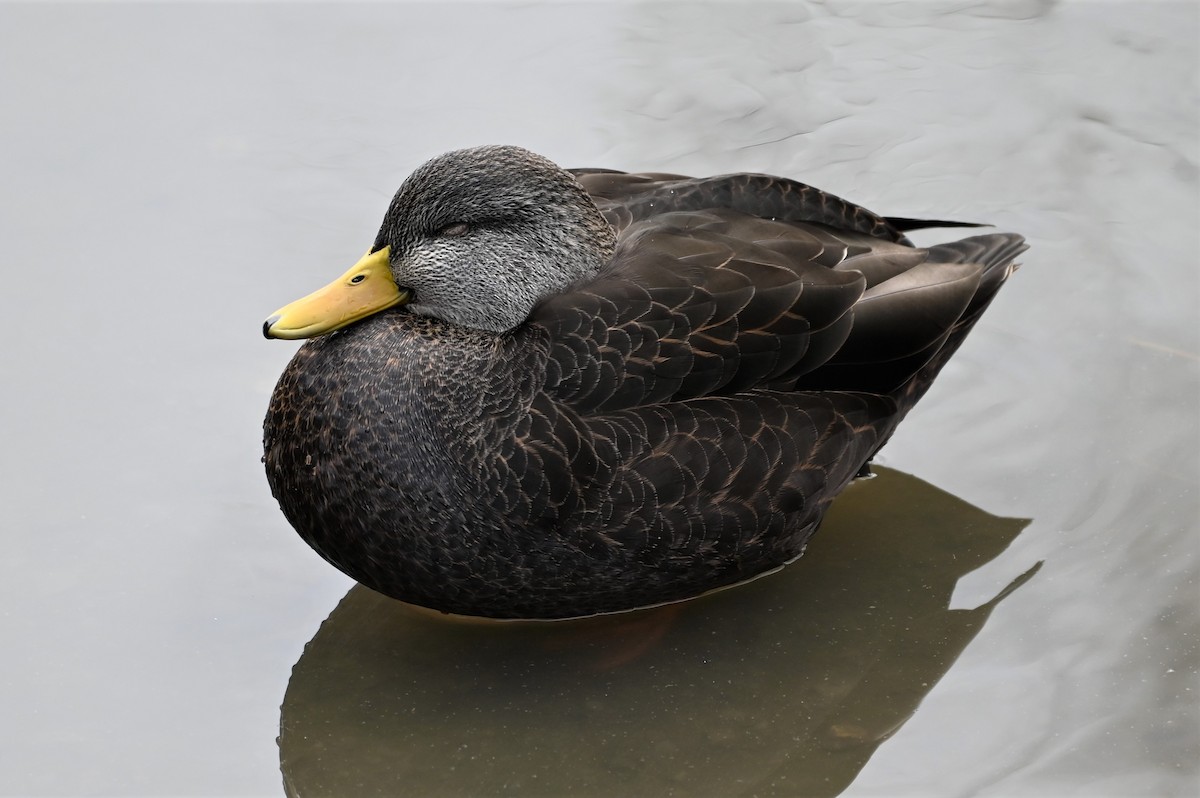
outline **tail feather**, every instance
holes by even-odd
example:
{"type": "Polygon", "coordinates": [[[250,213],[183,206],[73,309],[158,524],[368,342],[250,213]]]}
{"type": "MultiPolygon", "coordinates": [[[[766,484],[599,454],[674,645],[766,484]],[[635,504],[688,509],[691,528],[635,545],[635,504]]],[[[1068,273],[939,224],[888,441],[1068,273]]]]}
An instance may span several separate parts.
{"type": "Polygon", "coordinates": [[[1029,248],[1023,238],[1017,234],[1008,233],[978,236],[935,246],[930,249],[930,260],[940,263],[976,263],[983,267],[978,288],[962,315],[949,331],[945,341],[935,354],[894,394],[900,408],[900,419],[925,394],[940,371],[960,346],[1007,279],[1018,267],[1014,259],[1029,248]]]}
{"type": "Polygon", "coordinates": [[[895,403],[897,412],[879,431],[881,448],[897,425],[930,387],[937,375],[954,354],[1016,266],[1013,259],[1026,249],[1022,236],[1002,233],[976,236],[930,248],[924,262],[871,288],[854,308],[854,322],[849,337],[835,356],[799,380],[795,389],[867,392],[890,397],[895,403]]]}
{"type": "Polygon", "coordinates": [[[935,220],[915,219],[903,217],[885,217],[885,221],[893,228],[902,232],[907,232],[912,230],[938,228],[976,228],[991,226],[986,224],[944,220],[935,220]]]}
{"type": "Polygon", "coordinates": [[[930,249],[930,261],[949,264],[960,263],[975,263],[982,267],[979,284],[962,315],[951,327],[935,353],[898,388],[890,393],[897,406],[897,413],[880,432],[880,441],[862,470],[869,474],[869,463],[887,442],[898,425],[928,390],[941,370],[961,345],[1006,280],[1019,267],[1013,260],[1028,248],[1020,235],[1008,233],[978,236],[936,246],[930,249]]]}
{"type": "Polygon", "coordinates": [[[956,329],[966,323],[969,328],[1006,280],[1019,266],[1014,259],[1029,248],[1022,236],[1010,233],[975,236],[935,246],[929,249],[929,261],[939,263],[974,263],[983,266],[980,284],[958,323],[956,329]]]}

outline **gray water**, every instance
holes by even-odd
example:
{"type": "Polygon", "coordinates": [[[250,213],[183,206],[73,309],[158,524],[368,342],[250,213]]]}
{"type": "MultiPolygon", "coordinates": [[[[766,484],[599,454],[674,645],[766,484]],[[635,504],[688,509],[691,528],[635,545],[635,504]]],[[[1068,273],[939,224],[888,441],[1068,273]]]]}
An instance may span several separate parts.
{"type": "Polygon", "coordinates": [[[4,550],[0,562],[0,794],[255,795],[297,794],[1194,796],[1200,784],[1200,535],[1199,9],[1195,4],[1007,3],[750,5],[0,5],[0,243],[6,335],[0,351],[0,478],[4,550]],[[356,588],[295,537],[270,497],[259,461],[262,416],[274,381],[296,346],[260,338],[264,314],[336,276],[368,246],[395,186],[419,162],[451,148],[489,142],[522,144],[567,165],[706,174],[750,169],[794,176],[888,214],[985,220],[1030,238],[1023,267],[883,454],[881,476],[845,493],[806,557],[780,574],[670,610],[566,626],[482,627],[446,623],[356,588]]]}

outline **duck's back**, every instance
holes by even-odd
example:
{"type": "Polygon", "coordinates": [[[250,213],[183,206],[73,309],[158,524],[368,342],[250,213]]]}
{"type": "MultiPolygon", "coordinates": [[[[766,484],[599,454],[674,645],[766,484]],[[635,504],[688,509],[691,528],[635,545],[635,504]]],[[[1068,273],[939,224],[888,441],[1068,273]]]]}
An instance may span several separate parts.
{"type": "Polygon", "coordinates": [[[762,175],[736,175],[699,179],[660,174],[630,174],[601,170],[576,170],[577,176],[619,234],[616,256],[600,278],[549,300],[536,310],[530,321],[547,329],[554,344],[550,383],[557,396],[585,413],[754,390],[864,392],[897,398],[901,415],[919,397],[1014,269],[1013,259],[1027,247],[1017,234],[982,235],[925,249],[913,247],[903,232],[921,227],[975,225],[884,218],[842,199],[794,181],[762,175]]]}

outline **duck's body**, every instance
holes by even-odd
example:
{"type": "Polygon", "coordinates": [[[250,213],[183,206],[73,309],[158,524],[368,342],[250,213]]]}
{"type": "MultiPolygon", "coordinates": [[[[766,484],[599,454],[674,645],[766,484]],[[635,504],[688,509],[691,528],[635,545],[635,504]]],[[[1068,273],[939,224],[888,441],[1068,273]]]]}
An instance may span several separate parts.
{"type": "Polygon", "coordinates": [[[563,181],[561,170],[517,148],[484,148],[445,155],[420,170],[399,191],[375,246],[410,302],[308,343],[299,351],[275,389],[265,427],[266,468],[273,491],[293,527],[326,559],[362,583],[393,597],[451,613],[505,618],[562,618],[677,601],[769,571],[799,556],[832,498],[860,473],[973,325],[1006,277],[1023,245],[1016,235],[981,236],[925,250],[912,248],[902,234],[915,223],[887,220],[793,181],[740,174],[704,180],[595,171],[574,173],[591,199],[578,222],[569,221],[583,192],[557,205],[531,188],[530,181],[563,181]],[[595,258],[566,253],[556,228],[573,225],[595,258]],[[457,295],[464,272],[472,285],[497,273],[496,282],[465,298],[457,295]],[[531,278],[570,260],[557,284],[531,278]],[[450,288],[427,276],[434,272],[452,275],[450,288]],[[486,315],[489,304],[504,311],[495,323],[486,315]]]}

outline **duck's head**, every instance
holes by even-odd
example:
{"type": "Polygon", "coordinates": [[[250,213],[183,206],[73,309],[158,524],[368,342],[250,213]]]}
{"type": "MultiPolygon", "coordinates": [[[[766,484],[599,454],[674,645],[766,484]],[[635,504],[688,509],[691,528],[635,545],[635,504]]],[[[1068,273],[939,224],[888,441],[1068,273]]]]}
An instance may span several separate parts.
{"type": "Polygon", "coordinates": [[[387,308],[403,304],[411,311],[477,329],[502,332],[522,324],[538,301],[594,274],[613,256],[614,232],[585,191],[571,175],[543,157],[513,146],[487,146],[450,152],[425,163],[404,182],[393,199],[371,250],[356,265],[328,286],[277,311],[269,317],[263,327],[266,337],[293,339],[311,337],[332,331],[387,308]]]}

